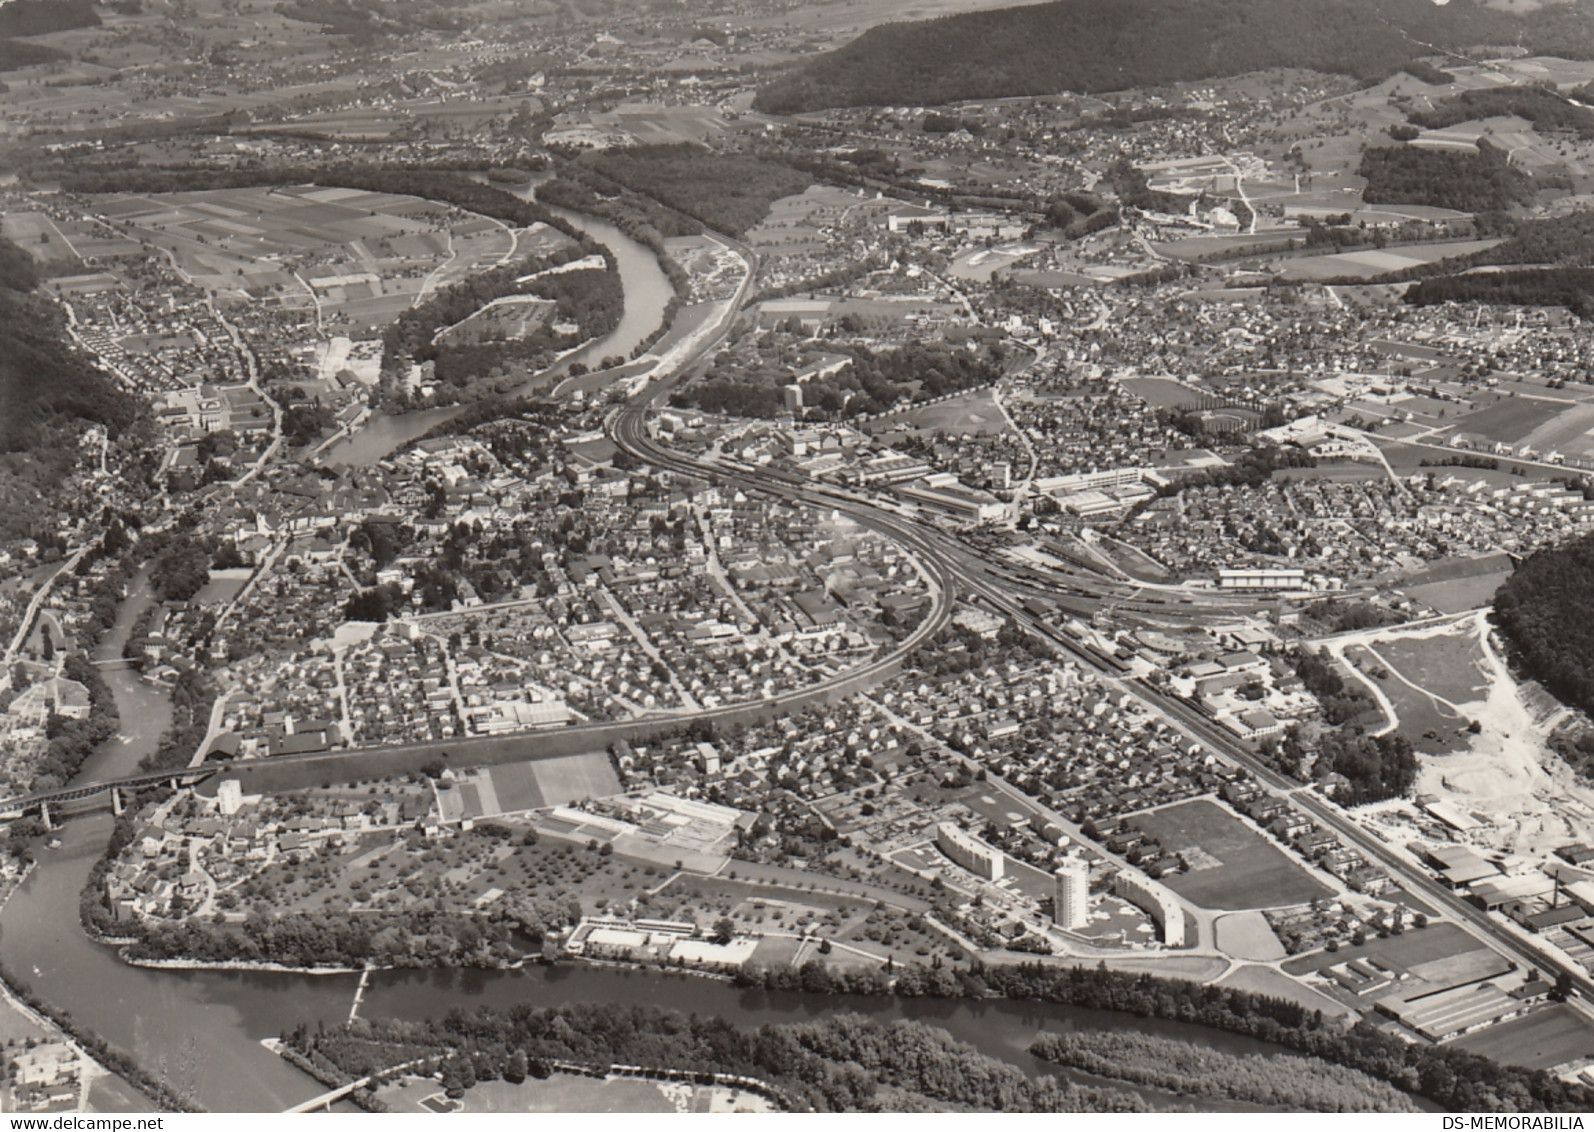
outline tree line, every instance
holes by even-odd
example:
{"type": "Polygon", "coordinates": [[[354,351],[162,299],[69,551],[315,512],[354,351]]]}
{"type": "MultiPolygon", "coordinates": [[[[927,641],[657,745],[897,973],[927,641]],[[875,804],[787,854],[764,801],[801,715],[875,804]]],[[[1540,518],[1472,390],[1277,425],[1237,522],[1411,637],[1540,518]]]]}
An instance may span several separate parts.
{"type": "Polygon", "coordinates": [[[1236,1100],[1297,1111],[1332,1112],[1419,1112],[1408,1095],[1360,1071],[1312,1059],[1284,1054],[1237,1054],[1160,1036],[1129,1032],[1065,1031],[1043,1033],[1029,1049],[1042,1060],[1110,1079],[1168,1090],[1186,1096],[1236,1100]]]}
{"type": "Polygon", "coordinates": [[[675,1013],[640,1004],[574,1004],[542,1009],[522,1003],[503,1009],[484,1006],[470,1013],[456,1007],[440,1021],[363,1020],[317,1034],[302,1027],[285,1036],[294,1049],[319,1055],[348,1075],[418,1058],[433,1058],[437,1071],[461,1091],[477,1081],[546,1075],[551,1062],[576,1062],[602,1069],[617,1064],[682,1070],[757,1079],[773,1085],[799,1108],[820,1111],[932,1111],[948,1106],[985,1111],[1048,1112],[1146,1112],[1140,1098],[1118,1090],[1031,1078],[1013,1065],[987,1057],[938,1028],[915,1021],[885,1021],[849,1013],[816,1020],[743,1029],[720,1018],[675,1013]]]}
{"type": "Polygon", "coordinates": [[[1552,267],[1450,275],[1421,280],[1407,289],[1404,295],[1405,302],[1419,306],[1435,305],[1447,302],[1479,302],[1495,305],[1564,307],[1579,318],[1594,319],[1594,267],[1552,267]]]}
{"type": "Polygon", "coordinates": [[[1526,85],[1468,90],[1432,104],[1428,109],[1414,111],[1407,115],[1410,122],[1427,129],[1441,129],[1465,122],[1493,117],[1516,116],[1528,120],[1538,132],[1570,132],[1583,139],[1594,137],[1594,112],[1574,105],[1556,91],[1536,85],[1526,85]]]}

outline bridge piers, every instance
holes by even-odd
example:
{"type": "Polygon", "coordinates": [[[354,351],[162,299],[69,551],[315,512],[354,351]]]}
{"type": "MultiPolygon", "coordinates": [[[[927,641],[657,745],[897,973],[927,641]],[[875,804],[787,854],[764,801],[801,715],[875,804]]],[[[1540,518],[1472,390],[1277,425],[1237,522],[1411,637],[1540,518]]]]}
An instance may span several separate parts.
{"type": "Polygon", "coordinates": [[[48,831],[54,830],[55,827],[51,819],[47,802],[40,802],[40,816],[45,829],[48,831]]]}
{"type": "Polygon", "coordinates": [[[110,790],[113,814],[118,817],[122,816],[124,807],[123,800],[119,788],[113,786],[110,790]]]}

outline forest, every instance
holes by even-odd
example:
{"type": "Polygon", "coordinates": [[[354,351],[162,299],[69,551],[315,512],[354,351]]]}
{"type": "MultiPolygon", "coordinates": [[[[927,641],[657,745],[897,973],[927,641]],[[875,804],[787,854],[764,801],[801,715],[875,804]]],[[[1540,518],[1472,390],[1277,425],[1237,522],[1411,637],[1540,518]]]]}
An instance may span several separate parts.
{"type": "Polygon", "coordinates": [[[77,439],[85,425],[100,424],[115,441],[149,415],[140,400],[125,393],[68,341],[63,315],[54,303],[36,291],[38,279],[26,251],[0,237],[0,403],[5,409],[0,415],[0,541],[10,541],[54,529],[59,510],[53,505],[76,460],[77,439]]]}
{"type": "Polygon", "coordinates": [[[1375,81],[1406,67],[1413,41],[1456,52],[1479,43],[1518,43],[1529,52],[1578,59],[1594,58],[1594,24],[1577,5],[1546,5],[1518,15],[1477,4],[1437,5],[1424,0],[1055,0],[1048,3],[876,26],[843,47],[776,75],[757,94],[755,109],[781,114],[860,105],[940,105],[973,99],[1052,94],[1064,90],[1093,93],[1208,79],[1274,68],[1298,67],[1375,81]]]}
{"type": "Polygon", "coordinates": [[[1504,242],[1460,262],[1472,264],[1551,264],[1571,266],[1594,266],[1594,210],[1582,210],[1551,218],[1524,219],[1515,224],[1504,242]]]}
{"type": "MultiPolygon", "coordinates": [[[[802,386],[805,412],[825,418],[848,419],[884,411],[899,404],[920,402],[995,381],[999,369],[991,360],[960,350],[934,344],[908,342],[893,350],[875,350],[862,346],[842,347],[839,352],[850,354],[853,362],[836,374],[808,381],[802,386]]],[[[768,418],[782,410],[780,387],[790,381],[790,368],[770,365],[750,374],[740,363],[716,361],[703,380],[672,393],[671,404],[732,416],[768,418]]]]}
{"type": "Polygon", "coordinates": [[[612,181],[638,193],[650,196],[713,230],[739,237],[763,220],[774,200],[803,192],[814,181],[811,176],[791,166],[747,155],[714,153],[694,144],[643,146],[584,155],[579,160],[612,181]]]}
{"type": "Polygon", "coordinates": [[[1064,1031],[1043,1033],[1030,1048],[1031,1053],[1045,1061],[1119,1081],[1165,1089],[1186,1096],[1234,1100],[1283,1108],[1289,1111],[1338,1112],[1419,1112],[1408,1096],[1388,1084],[1359,1071],[1313,1059],[1283,1054],[1236,1054],[1170,1038],[1132,1032],[1064,1031]]]}
{"type": "MultiPolygon", "coordinates": [[[[294,1035],[351,1075],[449,1047],[487,1058],[489,1072],[500,1073],[512,1050],[520,1049],[533,1059],[562,1059],[601,1065],[617,1062],[745,1074],[769,1081],[814,1108],[860,1107],[884,1088],[903,1090],[939,1104],[1005,1110],[1084,1101],[1080,1094],[1054,1093],[1045,1078],[1021,1085],[1022,1074],[1000,1063],[942,1060],[959,1048],[929,1026],[907,1032],[869,1020],[853,1023],[843,1015],[817,1026],[839,1023],[845,1032],[776,1035],[789,1027],[766,1026],[750,1035],[717,1018],[671,1016],[646,1006],[576,1005],[547,1009],[520,1003],[503,1010],[452,1011],[440,1022],[363,1021],[313,1037],[294,1035]],[[831,1056],[858,1063],[840,1078],[831,1056]]],[[[1409,1043],[1361,1021],[1351,1027],[1293,1002],[1231,987],[1079,966],[1066,967],[1033,963],[982,967],[964,968],[902,966],[885,974],[897,994],[1041,1001],[1171,1020],[1246,1035],[1367,1076],[1452,1111],[1509,1113],[1589,1111],[1594,1091],[1539,1070],[1502,1065],[1452,1046],[1409,1043]]],[[[738,986],[872,994],[883,985],[880,973],[829,973],[815,960],[798,970],[746,967],[734,979],[738,986]]],[[[1111,1111],[1105,1104],[1128,1103],[1110,1090],[1088,1090],[1092,1111],[1111,1111]]]]}
{"type": "Polygon", "coordinates": [[[1583,537],[1559,547],[1541,549],[1526,559],[1495,593],[1492,617],[1512,646],[1516,659],[1528,677],[1537,680],[1558,698],[1586,712],[1594,711],[1594,537],[1583,537]]]}
{"type": "Polygon", "coordinates": [[[0,9],[0,37],[32,36],[73,29],[100,26],[101,21],[91,0],[9,0],[0,9]]]}
{"type": "Polygon", "coordinates": [[[1497,87],[1469,90],[1433,103],[1430,108],[1409,113],[1408,121],[1427,129],[1441,129],[1464,122],[1499,116],[1517,116],[1529,121],[1538,132],[1568,131],[1583,139],[1594,137],[1594,112],[1574,105],[1554,90],[1532,85],[1497,87]]]}
{"type": "Polygon", "coordinates": [[[1503,151],[1480,138],[1477,153],[1439,151],[1407,146],[1368,147],[1356,172],[1368,180],[1362,196],[1368,204],[1404,203],[1451,209],[1463,212],[1495,212],[1532,201],[1535,190],[1533,179],[1510,166],[1503,151]]]}
{"type": "Polygon", "coordinates": [[[1562,306],[1581,318],[1594,320],[1594,267],[1556,267],[1541,269],[1530,268],[1445,276],[1421,280],[1405,290],[1404,301],[1410,304],[1422,306],[1453,302],[1481,302],[1495,305],[1562,306]]]}
{"type": "Polygon", "coordinates": [[[606,270],[579,269],[524,281],[526,275],[582,258],[584,249],[568,248],[547,257],[532,257],[474,274],[404,312],[384,333],[384,367],[393,375],[414,362],[434,361],[438,381],[457,390],[493,371],[514,365],[532,371],[546,367],[555,352],[607,333],[617,325],[623,312],[623,291],[608,254],[606,270]],[[438,332],[460,322],[495,299],[512,295],[536,295],[556,303],[553,317],[523,338],[483,343],[455,343],[437,340],[438,332]],[[575,333],[560,333],[553,328],[554,321],[576,325],[575,333]]]}
{"type": "Polygon", "coordinates": [[[686,1016],[646,1005],[572,1004],[547,1009],[519,1003],[502,1009],[452,1010],[440,1021],[363,1020],[318,1034],[302,1026],[283,1037],[299,1053],[323,1059],[349,1078],[416,1058],[435,1057],[438,1070],[462,1089],[477,1081],[520,1076],[522,1064],[535,1076],[546,1076],[549,1062],[572,1062],[599,1068],[620,1064],[752,1077],[772,1084],[794,1108],[832,1112],[972,1110],[1014,1112],[1144,1112],[1146,1104],[1128,1092],[1030,1077],[1014,1065],[985,1056],[936,1027],[910,1020],[885,1021],[850,1013],[747,1030],[707,1014],[686,1016]],[[450,1051],[470,1064],[449,1066],[450,1051]]]}
{"type": "Polygon", "coordinates": [[[1407,74],[1429,85],[1447,85],[1453,81],[1453,76],[1448,72],[1432,64],[1422,60],[1412,60],[1402,65],[1401,69],[1407,74]]]}

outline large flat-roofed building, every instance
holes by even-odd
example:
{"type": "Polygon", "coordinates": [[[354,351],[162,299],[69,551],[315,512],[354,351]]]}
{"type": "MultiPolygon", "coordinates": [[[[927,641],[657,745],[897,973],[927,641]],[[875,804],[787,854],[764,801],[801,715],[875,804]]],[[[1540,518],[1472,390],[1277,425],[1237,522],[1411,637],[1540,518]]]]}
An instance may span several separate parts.
{"type": "Polygon", "coordinates": [[[909,483],[898,483],[893,490],[900,496],[922,508],[966,522],[981,523],[1000,521],[1010,515],[1010,507],[988,493],[966,487],[949,473],[937,473],[909,483]]]}
{"type": "Polygon", "coordinates": [[[937,826],[936,843],[942,852],[960,866],[989,881],[999,880],[1004,875],[1004,860],[1001,851],[950,822],[942,822],[937,826]]]}
{"type": "Polygon", "coordinates": [[[1058,927],[1073,930],[1086,926],[1089,919],[1088,899],[1089,895],[1089,863],[1082,858],[1072,857],[1065,859],[1055,872],[1054,921],[1058,927]]]}
{"type": "Polygon", "coordinates": [[[1524,1002],[1506,993],[1491,983],[1456,987],[1439,993],[1408,1001],[1397,995],[1378,1000],[1377,1009],[1429,1040],[1440,1042],[1486,1027],[1515,1016],[1525,1009],[1524,1002]]]}
{"type": "Polygon", "coordinates": [[[1126,869],[1114,876],[1113,889],[1115,894],[1145,911],[1157,926],[1164,942],[1171,946],[1183,946],[1185,937],[1185,922],[1184,909],[1170,890],[1137,871],[1126,869]]]}
{"type": "Polygon", "coordinates": [[[1235,590],[1301,590],[1309,588],[1306,571],[1299,569],[1272,568],[1251,568],[1247,569],[1219,569],[1218,574],[1219,588],[1235,590]]]}

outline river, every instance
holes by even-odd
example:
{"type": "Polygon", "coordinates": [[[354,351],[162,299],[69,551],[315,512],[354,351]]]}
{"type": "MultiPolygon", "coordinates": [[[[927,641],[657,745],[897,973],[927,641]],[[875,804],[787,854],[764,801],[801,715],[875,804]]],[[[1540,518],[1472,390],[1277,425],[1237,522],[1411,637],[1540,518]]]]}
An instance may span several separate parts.
{"type": "MultiPolygon", "coordinates": [[[[321,1091],[322,1087],[258,1044],[301,1022],[338,1024],[347,1018],[358,980],[352,975],[319,976],[271,973],[151,970],[122,964],[112,949],[91,943],[81,931],[77,913],[79,893],[111,830],[111,816],[100,813],[66,822],[58,849],[39,848],[39,865],[0,914],[0,955],[11,969],[52,1002],[214,1111],[278,1111],[321,1091]]],[[[563,965],[522,971],[394,971],[374,974],[361,1010],[364,1017],[438,1018],[452,1007],[524,1001],[547,1005],[576,1001],[645,1002],[682,1011],[712,1012],[742,1026],[811,1018],[837,1010],[855,1010],[886,1019],[916,1018],[944,1027],[957,1037],[1032,1074],[1049,1071],[1026,1051],[1042,1028],[1141,1029],[1240,1052],[1268,1049],[1260,1043],[1206,1029],[1109,1013],[1022,1002],[816,996],[743,990],[721,982],[653,972],[563,965]]],[[[122,735],[104,743],[84,767],[82,778],[129,774],[154,746],[171,713],[167,693],[127,672],[106,672],[122,718],[122,735]]],[[[140,610],[151,600],[145,577],[138,577],[96,656],[117,657],[140,610]]],[[[1154,1103],[1169,1104],[1173,1098],[1143,1090],[1154,1103]]]]}
{"type": "MultiPolygon", "coordinates": [[[[339,1024],[347,1018],[356,987],[356,976],[153,970],[123,965],[111,949],[90,942],[78,920],[79,894],[111,831],[111,816],[100,813],[66,822],[57,849],[38,848],[39,864],[0,914],[0,958],[37,992],[212,1111],[278,1111],[323,1091],[323,1087],[258,1044],[301,1022],[339,1024]]],[[[843,997],[745,991],[723,983],[668,974],[577,966],[505,971],[384,972],[373,976],[361,1012],[364,1017],[437,1017],[453,1007],[526,1001],[549,1006],[570,1001],[644,1002],[685,1011],[712,1012],[744,1026],[809,1018],[840,1010],[855,1010],[886,1019],[916,1018],[944,1027],[960,1039],[1033,1074],[1049,1070],[1026,1052],[1035,1035],[1045,1028],[1137,1029],[1242,1053],[1274,1048],[1218,1031],[1109,1013],[1021,1002],[843,997]]],[[[77,778],[84,781],[132,774],[171,720],[168,692],[138,679],[136,673],[111,669],[104,674],[122,717],[121,731],[92,754],[77,778]]],[[[571,217],[614,250],[626,283],[627,316],[615,334],[592,346],[593,356],[630,351],[617,336],[633,336],[631,346],[651,331],[671,292],[650,254],[605,223],[571,217]],[[638,269],[634,255],[645,255],[658,280],[638,269]],[[652,319],[631,314],[633,293],[652,319]]],[[[452,409],[379,420],[376,434],[354,437],[358,459],[372,460],[445,417],[452,409]]],[[[95,656],[101,660],[118,656],[140,612],[152,599],[145,574],[140,574],[95,656]]],[[[1153,1103],[1178,1103],[1165,1094],[1144,1090],[1153,1103]]]]}
{"type": "MultiPolygon", "coordinates": [[[[605,220],[549,206],[550,210],[608,248],[614,258],[624,291],[624,310],[617,328],[564,358],[517,392],[528,393],[545,386],[549,378],[564,375],[576,362],[595,369],[604,358],[614,356],[629,357],[632,350],[661,326],[666,306],[675,293],[653,253],[605,220]]],[[[334,444],[325,455],[325,463],[364,466],[378,461],[461,412],[464,406],[454,405],[394,415],[376,412],[350,436],[334,444]]],[[[529,200],[536,190],[534,184],[519,188],[497,186],[529,200]]]]}

